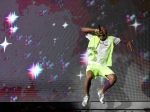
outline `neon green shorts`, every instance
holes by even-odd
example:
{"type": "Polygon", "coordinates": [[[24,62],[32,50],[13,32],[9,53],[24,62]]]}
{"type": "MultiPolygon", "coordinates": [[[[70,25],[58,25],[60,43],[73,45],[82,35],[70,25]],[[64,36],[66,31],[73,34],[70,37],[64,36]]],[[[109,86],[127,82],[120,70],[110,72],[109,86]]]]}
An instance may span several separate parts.
{"type": "Polygon", "coordinates": [[[94,75],[93,79],[96,79],[98,75],[99,76],[102,76],[108,80],[109,80],[106,76],[106,75],[113,74],[115,73],[108,67],[106,66],[102,66],[91,64],[93,65],[88,65],[86,71],[86,72],[90,70],[91,71],[92,71],[94,75]]]}

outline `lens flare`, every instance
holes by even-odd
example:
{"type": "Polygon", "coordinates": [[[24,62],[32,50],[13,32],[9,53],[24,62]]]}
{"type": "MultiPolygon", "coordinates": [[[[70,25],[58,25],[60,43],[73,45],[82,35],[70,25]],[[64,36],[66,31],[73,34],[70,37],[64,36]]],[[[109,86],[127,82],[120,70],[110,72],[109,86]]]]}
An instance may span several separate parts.
{"type": "Polygon", "coordinates": [[[13,44],[12,43],[8,43],[6,37],[5,38],[5,39],[3,43],[1,44],[0,45],[1,46],[3,47],[4,51],[4,53],[6,48],[9,44],[13,44]]]}
{"type": "Polygon", "coordinates": [[[16,21],[19,16],[16,15],[15,12],[10,12],[8,16],[6,17],[6,21],[7,21],[9,25],[11,25],[16,21]]]}
{"type": "Polygon", "coordinates": [[[42,73],[43,69],[42,66],[38,63],[36,63],[36,66],[33,62],[32,66],[28,69],[29,71],[28,73],[33,81],[35,79],[42,73]]]}
{"type": "Polygon", "coordinates": [[[9,32],[11,34],[17,33],[15,32],[19,29],[18,28],[17,26],[12,27],[11,25],[9,32]]]}
{"type": "Polygon", "coordinates": [[[86,51],[85,53],[81,54],[80,61],[83,65],[87,66],[88,62],[88,52],[86,51]]]}

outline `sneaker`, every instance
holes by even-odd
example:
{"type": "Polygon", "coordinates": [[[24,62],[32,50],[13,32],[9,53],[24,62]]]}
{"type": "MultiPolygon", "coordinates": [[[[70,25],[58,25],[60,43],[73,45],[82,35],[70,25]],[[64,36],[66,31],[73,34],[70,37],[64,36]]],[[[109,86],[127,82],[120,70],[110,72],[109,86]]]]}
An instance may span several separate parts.
{"type": "Polygon", "coordinates": [[[103,104],[105,103],[104,97],[105,99],[105,94],[104,93],[100,93],[99,91],[97,92],[99,97],[99,101],[103,104]]]}
{"type": "Polygon", "coordinates": [[[87,106],[88,102],[89,102],[90,96],[86,96],[83,98],[82,105],[83,107],[87,106]]]}

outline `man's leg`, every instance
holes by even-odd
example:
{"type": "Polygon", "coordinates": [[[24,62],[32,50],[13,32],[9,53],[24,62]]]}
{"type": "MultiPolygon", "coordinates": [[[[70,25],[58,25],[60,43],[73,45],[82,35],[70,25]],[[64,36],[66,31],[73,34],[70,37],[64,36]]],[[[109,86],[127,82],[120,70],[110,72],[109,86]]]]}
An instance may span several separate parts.
{"type": "Polygon", "coordinates": [[[90,71],[87,71],[85,83],[84,82],[85,87],[86,95],[83,99],[82,104],[82,106],[85,106],[83,107],[87,106],[90,98],[89,92],[91,84],[91,81],[93,77],[93,72],[89,70],[90,71]]]}
{"type": "Polygon", "coordinates": [[[107,81],[105,85],[105,86],[98,92],[103,93],[108,89],[113,86],[117,79],[116,75],[114,74],[109,74],[111,75],[106,75],[106,77],[110,80],[107,81]]]}
{"type": "Polygon", "coordinates": [[[111,74],[106,76],[109,80],[108,80],[103,88],[99,91],[98,92],[99,99],[102,104],[106,103],[105,102],[104,98],[105,94],[105,91],[108,89],[116,82],[117,78],[115,74],[111,74]]]}
{"type": "Polygon", "coordinates": [[[84,83],[86,94],[86,96],[89,96],[89,92],[91,84],[91,81],[93,77],[93,72],[89,70],[88,72],[87,70],[86,79],[84,83]]]}

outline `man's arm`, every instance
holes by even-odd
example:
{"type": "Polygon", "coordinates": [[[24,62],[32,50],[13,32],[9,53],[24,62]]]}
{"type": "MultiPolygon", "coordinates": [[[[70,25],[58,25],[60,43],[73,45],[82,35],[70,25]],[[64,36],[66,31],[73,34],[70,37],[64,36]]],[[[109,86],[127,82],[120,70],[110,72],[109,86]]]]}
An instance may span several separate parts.
{"type": "Polygon", "coordinates": [[[126,46],[129,47],[132,52],[133,50],[133,46],[132,42],[127,40],[123,38],[119,38],[121,39],[121,43],[128,45],[126,46]]]}
{"type": "Polygon", "coordinates": [[[86,33],[95,33],[99,30],[97,29],[92,28],[84,27],[80,29],[82,30],[81,31],[85,32],[86,33]]]}
{"type": "Polygon", "coordinates": [[[129,41],[123,38],[120,38],[121,41],[119,41],[123,44],[127,44],[129,41]]]}

